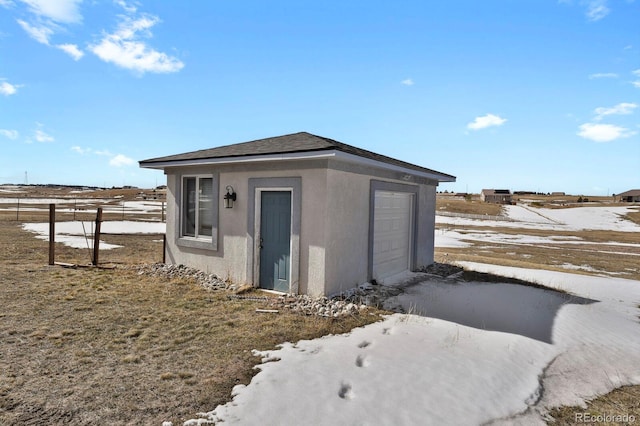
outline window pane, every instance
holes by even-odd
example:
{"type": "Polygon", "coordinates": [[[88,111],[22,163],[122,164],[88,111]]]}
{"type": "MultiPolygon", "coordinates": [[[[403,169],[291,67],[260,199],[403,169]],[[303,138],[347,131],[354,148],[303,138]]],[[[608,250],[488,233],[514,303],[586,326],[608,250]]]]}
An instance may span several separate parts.
{"type": "Polygon", "coordinates": [[[196,178],[184,178],[183,195],[182,224],[182,235],[187,236],[195,236],[196,216],[196,178]]]}
{"type": "Polygon", "coordinates": [[[199,217],[198,236],[212,236],[213,203],[213,178],[201,178],[199,181],[199,217]]]}

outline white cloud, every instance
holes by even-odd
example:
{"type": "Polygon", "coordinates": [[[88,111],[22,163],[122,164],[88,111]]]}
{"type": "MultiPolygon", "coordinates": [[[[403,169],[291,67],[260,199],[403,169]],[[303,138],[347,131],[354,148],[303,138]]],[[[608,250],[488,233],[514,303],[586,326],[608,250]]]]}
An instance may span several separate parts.
{"type": "Polygon", "coordinates": [[[132,159],[121,154],[118,154],[112,158],[109,162],[109,165],[116,167],[129,166],[134,165],[136,164],[135,160],[132,159]]]}
{"type": "Polygon", "coordinates": [[[137,7],[134,5],[128,3],[123,0],[114,0],[115,3],[120,6],[126,11],[129,13],[134,13],[137,11],[137,7]]]}
{"type": "Polygon", "coordinates": [[[7,138],[12,140],[16,140],[19,136],[19,135],[18,131],[14,130],[2,129],[0,129],[0,135],[2,135],[7,138]]]}
{"type": "Polygon", "coordinates": [[[110,151],[106,150],[94,150],[91,148],[85,148],[78,146],[72,146],[71,150],[81,155],[93,154],[93,155],[109,157],[109,165],[113,167],[122,167],[136,165],[136,161],[122,154],[113,155],[110,151]]]}
{"type": "Polygon", "coordinates": [[[11,0],[0,0],[0,6],[2,6],[6,8],[8,8],[15,5],[14,4],[11,0]]]}
{"type": "Polygon", "coordinates": [[[35,132],[34,136],[36,140],[37,141],[43,143],[53,142],[56,139],[50,135],[39,129],[38,128],[35,132]]]}
{"type": "MultiPolygon", "coordinates": [[[[632,82],[633,86],[637,88],[640,88],[640,80],[637,80],[632,82]]],[[[640,69],[638,69],[633,71],[632,70],[632,74],[636,76],[636,77],[640,77],[640,69]]]]}
{"type": "Polygon", "coordinates": [[[599,121],[606,116],[611,115],[627,115],[632,114],[634,109],[638,107],[638,105],[634,103],[621,103],[610,108],[600,107],[595,109],[595,116],[594,120],[599,121]]]}
{"type": "Polygon", "coordinates": [[[409,78],[402,81],[401,84],[408,86],[410,86],[414,85],[414,81],[411,79],[409,78]]]}
{"type": "Polygon", "coordinates": [[[44,25],[36,26],[30,24],[25,21],[18,19],[17,22],[27,33],[31,37],[42,44],[49,45],[49,40],[50,36],[54,33],[54,30],[49,27],[44,25]]]}
{"type": "Polygon", "coordinates": [[[68,54],[76,61],[80,59],[84,56],[84,52],[83,52],[74,44],[59,44],[61,45],[56,45],[57,48],[62,50],[68,54]]]}
{"type": "Polygon", "coordinates": [[[611,12],[607,5],[607,0],[590,0],[587,4],[587,10],[586,12],[587,20],[594,22],[602,19],[607,16],[611,12]]]}
{"type": "MultiPolygon", "coordinates": [[[[586,6],[585,15],[588,21],[594,22],[602,19],[607,16],[610,12],[608,5],[608,0],[581,0],[576,3],[582,6],[586,6]]],[[[565,4],[574,4],[573,0],[558,0],[558,3],[565,4]]]]}
{"type": "Polygon", "coordinates": [[[103,61],[113,63],[118,66],[141,73],[149,72],[160,73],[167,73],[176,72],[183,68],[184,64],[178,59],[161,52],[147,46],[140,38],[151,36],[150,28],[159,22],[159,18],[147,15],[134,20],[126,17],[114,33],[105,35],[99,43],[88,48],[103,61]]]}
{"type": "Polygon", "coordinates": [[[0,80],[0,94],[7,96],[9,96],[15,94],[20,86],[14,85],[9,83],[5,81],[0,80]]]}
{"type": "Polygon", "coordinates": [[[508,120],[493,114],[487,114],[484,116],[476,117],[473,122],[467,124],[467,129],[478,130],[493,126],[501,126],[508,120]]]}
{"type": "MultiPolygon", "coordinates": [[[[79,11],[79,5],[83,0],[19,0],[28,6],[29,11],[34,15],[28,20],[17,19],[18,23],[29,36],[40,43],[50,46],[52,36],[57,32],[64,29],[62,25],[67,24],[78,23],[82,21],[82,17],[79,11]]],[[[64,43],[54,46],[70,55],[76,61],[80,59],[84,54],[75,44],[64,43]]]]}
{"type": "Polygon", "coordinates": [[[87,154],[91,152],[91,148],[83,148],[79,146],[73,146],[72,145],[71,150],[81,155],[87,154]]]}
{"type": "Polygon", "coordinates": [[[595,74],[591,74],[587,77],[590,79],[609,78],[618,78],[618,74],[614,73],[593,73],[595,74]]]}
{"type": "Polygon", "coordinates": [[[609,142],[617,139],[629,137],[635,135],[637,132],[621,127],[609,124],[591,123],[584,123],[579,128],[580,130],[577,134],[583,138],[592,140],[596,142],[609,142]]]}
{"type": "Polygon", "coordinates": [[[63,23],[77,23],[82,21],[82,17],[79,12],[78,7],[82,0],[19,0],[21,1],[29,6],[30,11],[36,15],[43,18],[47,18],[53,21],[63,23]]]}

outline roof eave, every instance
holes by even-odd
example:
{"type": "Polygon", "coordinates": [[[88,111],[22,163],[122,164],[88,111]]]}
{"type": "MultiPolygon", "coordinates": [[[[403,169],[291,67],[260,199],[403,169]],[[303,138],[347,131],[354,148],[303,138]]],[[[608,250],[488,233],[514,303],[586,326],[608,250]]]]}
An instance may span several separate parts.
{"type": "Polygon", "coordinates": [[[330,150],[320,150],[300,152],[227,157],[159,161],[147,160],[139,162],[140,167],[144,168],[162,170],[169,168],[208,165],[215,165],[262,162],[273,161],[285,161],[315,159],[332,158],[344,161],[377,167],[418,176],[442,182],[455,182],[457,177],[443,173],[424,168],[420,170],[367,158],[352,154],[346,153],[336,149],[330,150]]]}

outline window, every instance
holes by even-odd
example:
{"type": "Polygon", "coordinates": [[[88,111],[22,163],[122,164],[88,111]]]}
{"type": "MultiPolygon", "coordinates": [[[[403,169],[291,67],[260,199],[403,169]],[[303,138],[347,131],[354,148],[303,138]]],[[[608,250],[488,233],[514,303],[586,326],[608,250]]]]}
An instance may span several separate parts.
{"type": "Polygon", "coordinates": [[[182,219],[181,232],[181,237],[192,237],[198,239],[209,239],[213,236],[214,208],[214,186],[212,177],[207,177],[193,176],[193,177],[183,177],[182,206],[181,215],[182,219]]]}

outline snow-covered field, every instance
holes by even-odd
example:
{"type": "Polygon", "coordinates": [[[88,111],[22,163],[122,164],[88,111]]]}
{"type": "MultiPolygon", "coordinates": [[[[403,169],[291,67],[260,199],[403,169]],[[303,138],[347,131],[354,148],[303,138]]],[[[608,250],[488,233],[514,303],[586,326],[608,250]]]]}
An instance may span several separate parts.
{"type": "MultiPolygon", "coordinates": [[[[463,263],[464,268],[528,280],[569,293],[510,284],[456,282],[424,275],[424,280],[387,301],[388,306],[402,306],[408,314],[394,314],[377,323],[356,329],[347,334],[284,344],[279,349],[257,353],[263,360],[249,386],[239,385],[234,388],[232,401],[185,423],[191,426],[213,420],[233,424],[281,425],[286,424],[350,425],[495,424],[543,424],[546,409],[562,405],[574,405],[623,385],[640,383],[640,281],[472,263],[463,263]]],[[[626,232],[640,232],[640,227],[619,217],[627,208],[585,208],[566,210],[530,210],[513,206],[508,212],[515,222],[500,222],[495,225],[569,230],[608,229],[626,232]]],[[[448,232],[437,235],[437,244],[465,245],[470,234],[448,232]]],[[[468,219],[437,217],[440,223],[452,221],[459,225],[468,219]]],[[[567,238],[562,242],[568,244],[576,239],[567,238]]]]}
{"type": "MultiPolygon", "coordinates": [[[[92,242],[94,230],[94,222],[88,221],[71,221],[67,222],[57,222],[55,225],[55,240],[70,247],[77,248],[81,248],[92,247],[92,242]]],[[[164,234],[166,229],[166,224],[158,222],[128,221],[104,221],[101,225],[101,234],[164,234]]],[[[45,240],[49,239],[49,223],[24,223],[23,229],[35,233],[37,238],[45,240]]],[[[100,250],[106,250],[121,247],[117,245],[105,243],[100,241],[100,250]]]]}
{"type": "MultiPolygon", "coordinates": [[[[151,200],[119,201],[114,204],[114,199],[88,198],[69,199],[63,198],[20,198],[0,197],[0,205],[10,205],[10,207],[0,207],[0,211],[15,211],[19,202],[21,212],[48,212],[48,204],[56,204],[56,212],[60,213],[89,212],[95,212],[98,207],[102,207],[104,213],[113,213],[122,214],[124,218],[132,215],[149,217],[148,221],[133,221],[129,220],[111,221],[103,221],[101,227],[101,234],[165,234],[166,224],[160,222],[164,203],[160,201],[151,200]]],[[[55,224],[56,241],[74,248],[85,248],[92,245],[92,240],[95,226],[93,221],[75,221],[60,221],[55,224]]],[[[36,238],[49,240],[49,223],[23,223],[23,229],[38,234],[36,238]]],[[[120,246],[101,242],[100,246],[101,250],[109,250],[120,246]]]]}
{"type": "Polygon", "coordinates": [[[152,214],[157,216],[163,209],[163,202],[151,200],[119,201],[113,199],[87,198],[79,198],[75,199],[69,198],[28,198],[0,197],[0,206],[0,211],[16,211],[18,204],[20,212],[47,212],[49,208],[48,204],[56,204],[56,211],[63,213],[73,213],[74,211],[95,211],[98,207],[102,207],[104,212],[131,214],[152,214]]]}

